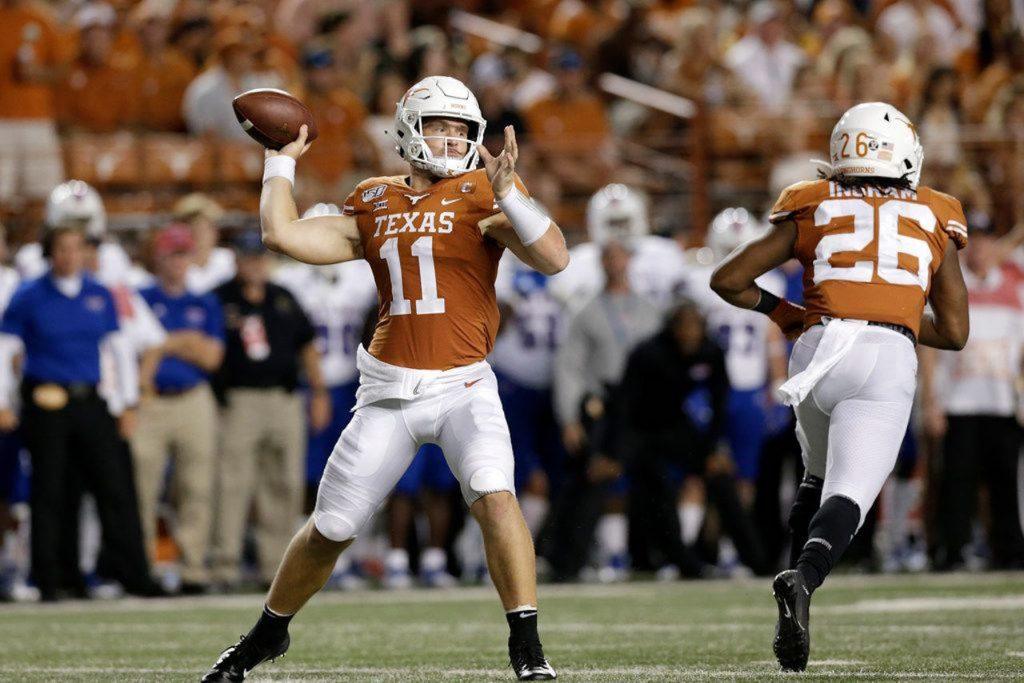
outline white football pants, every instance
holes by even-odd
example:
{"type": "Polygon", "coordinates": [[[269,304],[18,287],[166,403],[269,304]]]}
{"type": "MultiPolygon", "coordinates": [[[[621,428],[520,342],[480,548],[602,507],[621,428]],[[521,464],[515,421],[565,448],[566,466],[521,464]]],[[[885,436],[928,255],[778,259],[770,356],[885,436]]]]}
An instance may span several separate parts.
{"type": "MultiPolygon", "coordinates": [[[[823,479],[822,503],[831,495],[842,495],[854,501],[860,508],[861,524],[893,468],[907,427],[916,388],[917,356],[913,344],[900,333],[882,327],[868,326],[859,332],[855,343],[842,359],[823,376],[795,410],[797,419],[796,435],[801,445],[803,462],[808,473],[823,479]]],[[[810,363],[825,328],[817,324],[805,332],[796,343],[789,364],[790,377],[803,370],[810,363]]]]}
{"type": "Polygon", "coordinates": [[[388,368],[405,376],[412,375],[418,382],[416,394],[412,399],[391,398],[375,401],[357,408],[334,448],[320,482],[314,514],[314,522],[318,531],[330,540],[341,541],[355,537],[370,518],[383,504],[423,443],[434,443],[441,447],[449,467],[460,483],[464,499],[469,506],[482,496],[500,491],[514,492],[513,457],[509,430],[498,394],[496,377],[486,361],[446,371],[405,371],[392,366],[388,368]]]}

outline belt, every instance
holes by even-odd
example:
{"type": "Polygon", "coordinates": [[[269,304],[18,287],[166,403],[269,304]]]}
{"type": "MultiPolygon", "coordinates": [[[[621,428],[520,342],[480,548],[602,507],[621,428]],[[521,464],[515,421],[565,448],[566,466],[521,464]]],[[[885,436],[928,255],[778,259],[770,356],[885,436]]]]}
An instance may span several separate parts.
{"type": "Polygon", "coordinates": [[[82,382],[65,383],[26,379],[23,383],[24,387],[30,392],[41,386],[49,386],[62,389],[66,392],[69,398],[78,399],[84,399],[93,397],[97,395],[97,387],[93,384],[82,382]]]}
{"type": "MultiPolygon", "coordinates": [[[[866,325],[870,326],[884,328],[898,333],[906,337],[913,345],[917,346],[917,340],[915,335],[911,329],[903,325],[892,323],[868,321],[866,325]]],[[[824,325],[823,321],[814,324],[817,325],[824,325]]]]}

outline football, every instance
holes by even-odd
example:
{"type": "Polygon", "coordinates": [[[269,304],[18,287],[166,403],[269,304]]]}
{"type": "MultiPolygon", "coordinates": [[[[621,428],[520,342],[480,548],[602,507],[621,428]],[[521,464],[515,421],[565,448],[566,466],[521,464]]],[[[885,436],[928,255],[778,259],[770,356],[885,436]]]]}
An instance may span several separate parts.
{"type": "Polygon", "coordinates": [[[268,88],[248,90],[233,99],[233,108],[237,119],[246,133],[266,148],[278,150],[296,138],[303,123],[308,126],[307,142],[315,140],[318,134],[317,125],[309,108],[296,98],[285,91],[268,88]]]}

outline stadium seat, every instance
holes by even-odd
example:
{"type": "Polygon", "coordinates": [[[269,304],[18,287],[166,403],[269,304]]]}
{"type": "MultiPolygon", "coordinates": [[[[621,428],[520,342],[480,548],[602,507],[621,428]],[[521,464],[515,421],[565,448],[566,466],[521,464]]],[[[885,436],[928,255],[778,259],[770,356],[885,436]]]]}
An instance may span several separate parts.
{"type": "Polygon", "coordinates": [[[149,185],[180,185],[184,184],[197,185],[207,184],[215,180],[215,156],[213,148],[204,140],[184,135],[168,134],[149,134],[141,139],[142,154],[145,161],[143,172],[144,181],[149,185]]]}
{"type": "Polygon", "coordinates": [[[109,134],[75,134],[65,138],[64,150],[67,176],[83,180],[95,186],[101,187],[137,185],[140,181],[141,161],[135,135],[127,131],[109,134]]]}
{"type": "Polygon", "coordinates": [[[264,161],[263,149],[253,142],[241,142],[225,141],[218,144],[219,160],[219,180],[224,183],[247,183],[259,180],[262,176],[264,161]]]}

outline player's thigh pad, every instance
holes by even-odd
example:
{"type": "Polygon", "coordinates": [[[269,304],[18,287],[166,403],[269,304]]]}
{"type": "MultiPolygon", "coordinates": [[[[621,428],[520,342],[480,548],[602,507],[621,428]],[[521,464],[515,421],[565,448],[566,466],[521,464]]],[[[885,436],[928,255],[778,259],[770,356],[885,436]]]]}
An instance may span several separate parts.
{"type": "Polygon", "coordinates": [[[894,467],[907,428],[916,388],[917,357],[913,346],[896,332],[869,329],[864,332],[856,347],[835,369],[845,381],[828,382],[829,374],[823,379],[818,401],[828,403],[831,410],[828,443],[828,459],[822,494],[822,502],[832,495],[842,495],[856,502],[861,512],[861,524],[894,467]]]}
{"type": "Polygon", "coordinates": [[[371,516],[383,503],[409,465],[416,451],[417,445],[406,425],[400,401],[388,400],[365,406],[355,412],[349,424],[343,431],[329,459],[320,483],[314,514],[314,522],[318,531],[326,537],[335,541],[347,540],[356,536],[371,516]]]}
{"type": "Polygon", "coordinates": [[[438,441],[452,471],[458,479],[466,505],[471,505],[482,496],[500,491],[514,492],[514,462],[509,430],[497,390],[497,382],[492,372],[469,388],[456,387],[450,402],[443,408],[438,433],[438,441]]]}

